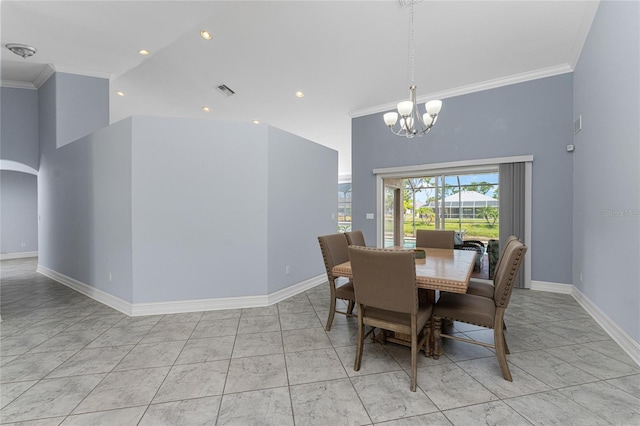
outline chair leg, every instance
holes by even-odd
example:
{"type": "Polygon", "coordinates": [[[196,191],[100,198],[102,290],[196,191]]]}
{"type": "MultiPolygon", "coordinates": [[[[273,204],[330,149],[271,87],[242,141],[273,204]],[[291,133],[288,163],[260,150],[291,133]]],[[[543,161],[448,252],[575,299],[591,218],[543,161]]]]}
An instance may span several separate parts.
{"type": "Polygon", "coordinates": [[[438,359],[440,355],[440,350],[439,343],[441,331],[442,321],[441,317],[435,317],[435,315],[432,319],[433,323],[432,324],[433,351],[432,356],[434,359],[438,359]]]}
{"type": "Polygon", "coordinates": [[[432,354],[431,353],[431,346],[432,348],[431,341],[431,322],[428,322],[425,326],[422,333],[426,333],[424,346],[423,347],[424,356],[427,357],[432,354]]]}
{"type": "Polygon", "coordinates": [[[512,377],[507,362],[505,348],[506,350],[506,343],[503,332],[502,321],[497,317],[494,332],[494,340],[497,359],[501,369],[503,376],[505,380],[512,381],[512,377]]]}
{"type": "Polygon", "coordinates": [[[354,366],[354,371],[359,371],[360,369],[364,343],[364,334],[365,336],[364,327],[362,313],[362,305],[358,305],[358,334],[357,338],[358,338],[357,348],[354,366]]]}
{"type": "Polygon", "coordinates": [[[504,334],[504,329],[502,333],[503,339],[503,341],[505,354],[510,354],[510,351],[507,344],[506,340],[506,336],[504,334]]]}
{"type": "Polygon", "coordinates": [[[412,330],[411,343],[411,382],[410,389],[412,392],[416,392],[417,380],[417,364],[418,340],[417,331],[412,330]]]}
{"type": "Polygon", "coordinates": [[[354,301],[349,301],[348,304],[347,310],[346,312],[351,315],[353,314],[353,310],[355,305],[354,301]]]}
{"type": "Polygon", "coordinates": [[[328,318],[325,328],[326,331],[330,331],[335,314],[336,302],[336,301],[335,297],[332,297],[330,303],[328,318]]]}

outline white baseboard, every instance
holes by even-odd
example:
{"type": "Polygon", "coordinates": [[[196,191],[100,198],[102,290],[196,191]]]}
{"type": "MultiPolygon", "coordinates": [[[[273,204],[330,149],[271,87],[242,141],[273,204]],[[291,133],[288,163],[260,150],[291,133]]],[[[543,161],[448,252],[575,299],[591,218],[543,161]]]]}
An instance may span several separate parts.
{"type": "Polygon", "coordinates": [[[621,348],[625,352],[629,355],[638,366],[640,366],[640,344],[633,339],[601,310],[586,297],[581,291],[574,287],[572,294],[574,298],[609,335],[621,348]]]}
{"type": "Polygon", "coordinates": [[[127,315],[131,315],[131,306],[130,302],[124,300],[70,277],[38,264],[36,271],[80,293],[97,301],[121,312],[127,315]]]}
{"type": "Polygon", "coordinates": [[[640,344],[637,342],[622,329],[580,291],[574,285],[544,282],[536,281],[532,281],[532,285],[531,290],[538,291],[544,291],[557,293],[570,294],[605,331],[636,364],[640,366],[640,344]]]}
{"type": "Polygon", "coordinates": [[[0,256],[0,260],[9,260],[14,259],[27,258],[38,257],[38,253],[37,251],[33,251],[31,252],[7,253],[1,253],[0,256]]]}
{"type": "Polygon", "coordinates": [[[320,284],[327,281],[325,275],[321,275],[277,291],[271,294],[255,296],[236,297],[165,302],[151,303],[138,303],[132,305],[131,316],[153,315],[194,312],[215,310],[247,308],[252,307],[262,307],[272,305],[307,290],[320,284]]]}
{"type": "Polygon", "coordinates": [[[570,284],[563,284],[550,282],[536,281],[531,281],[531,290],[539,291],[543,291],[555,293],[572,294],[574,286],[570,284]]]}
{"type": "Polygon", "coordinates": [[[73,289],[84,295],[121,312],[129,316],[139,316],[195,312],[204,311],[268,306],[286,299],[316,286],[327,281],[324,274],[301,282],[267,295],[206,299],[178,301],[145,303],[131,303],[81,282],[38,264],[37,272],[73,289]]]}
{"type": "Polygon", "coordinates": [[[327,282],[327,278],[325,274],[323,274],[316,276],[296,284],[277,291],[273,293],[268,295],[268,306],[282,301],[319,285],[327,282]]]}

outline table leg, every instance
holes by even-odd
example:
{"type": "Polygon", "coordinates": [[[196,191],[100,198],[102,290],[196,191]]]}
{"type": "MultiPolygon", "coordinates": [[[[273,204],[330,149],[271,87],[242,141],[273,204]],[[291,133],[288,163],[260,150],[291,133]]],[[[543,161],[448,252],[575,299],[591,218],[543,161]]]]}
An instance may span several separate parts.
{"type": "Polygon", "coordinates": [[[435,303],[435,290],[434,290],[419,288],[418,291],[418,296],[419,304],[424,306],[435,303]]]}
{"type": "Polygon", "coordinates": [[[431,354],[434,359],[438,359],[443,352],[439,345],[440,334],[441,334],[442,319],[438,317],[432,317],[434,322],[432,330],[434,331],[431,335],[432,340],[431,345],[432,343],[431,350],[431,354]]]}

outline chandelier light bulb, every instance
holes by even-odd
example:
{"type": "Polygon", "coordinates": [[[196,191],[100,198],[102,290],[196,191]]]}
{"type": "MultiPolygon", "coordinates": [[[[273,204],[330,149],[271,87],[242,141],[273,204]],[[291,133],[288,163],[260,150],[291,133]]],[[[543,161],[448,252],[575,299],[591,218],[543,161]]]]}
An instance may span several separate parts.
{"type": "Polygon", "coordinates": [[[411,115],[414,106],[412,101],[408,100],[410,101],[404,101],[397,104],[397,108],[399,113],[402,117],[406,117],[410,115],[411,115]]]}
{"type": "Polygon", "coordinates": [[[391,126],[395,125],[398,119],[398,113],[394,112],[389,112],[384,114],[384,119],[385,123],[387,126],[391,126]]]}
{"type": "Polygon", "coordinates": [[[440,111],[442,106],[442,101],[440,100],[431,100],[425,104],[425,107],[428,114],[432,116],[439,114],[440,111]]]}

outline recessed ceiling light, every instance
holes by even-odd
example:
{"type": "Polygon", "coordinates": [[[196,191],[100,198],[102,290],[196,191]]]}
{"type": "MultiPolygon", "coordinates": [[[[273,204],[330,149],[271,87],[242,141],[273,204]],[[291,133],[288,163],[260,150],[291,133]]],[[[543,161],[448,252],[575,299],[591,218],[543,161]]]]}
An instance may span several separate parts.
{"type": "Polygon", "coordinates": [[[303,98],[304,97],[304,93],[301,91],[297,91],[295,94],[295,96],[299,98],[303,98]]]}
{"type": "Polygon", "coordinates": [[[202,111],[206,112],[210,112],[210,108],[206,106],[203,106],[202,109],[202,111]]]}
{"type": "Polygon", "coordinates": [[[145,56],[150,54],[151,53],[147,50],[143,49],[142,49],[137,52],[141,55],[144,55],[145,56]]]}
{"type": "Polygon", "coordinates": [[[15,54],[22,57],[22,58],[26,58],[32,56],[36,53],[36,49],[34,47],[22,44],[16,43],[9,43],[4,46],[15,54]]]}
{"type": "Polygon", "coordinates": [[[200,33],[201,37],[206,40],[211,40],[212,36],[208,31],[204,30],[203,29],[200,33]]]}
{"type": "Polygon", "coordinates": [[[125,93],[121,91],[116,91],[116,94],[120,96],[125,96],[125,93]]]}
{"type": "Polygon", "coordinates": [[[253,120],[252,123],[255,124],[260,124],[260,121],[258,120],[253,120]]]}

